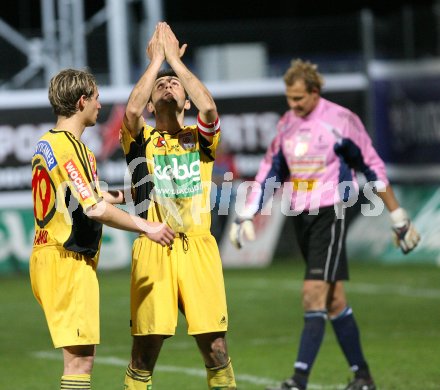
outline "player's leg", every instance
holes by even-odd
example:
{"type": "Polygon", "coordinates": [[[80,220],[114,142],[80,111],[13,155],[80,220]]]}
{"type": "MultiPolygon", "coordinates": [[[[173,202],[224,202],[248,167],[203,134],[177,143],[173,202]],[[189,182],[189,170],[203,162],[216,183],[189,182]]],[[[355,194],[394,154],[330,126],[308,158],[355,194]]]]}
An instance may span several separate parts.
{"type": "Polygon", "coordinates": [[[351,369],[354,373],[354,379],[349,388],[355,389],[355,383],[359,384],[358,388],[364,388],[368,390],[374,390],[375,386],[369,370],[367,362],[364,356],[361,344],[359,329],[351,308],[347,304],[344,287],[342,282],[336,282],[328,303],[328,311],[330,320],[337,339],[351,369]]]}
{"type": "Polygon", "coordinates": [[[204,334],[195,335],[196,342],[204,360],[207,373],[207,377],[209,389],[215,390],[219,389],[226,390],[236,390],[236,385],[235,378],[231,361],[227,349],[225,333],[208,333],[204,334]]]}
{"type": "Polygon", "coordinates": [[[130,298],[131,316],[131,330],[133,337],[131,359],[126,371],[124,382],[126,390],[152,390],[152,379],[153,371],[165,338],[174,334],[178,316],[177,301],[177,283],[175,279],[176,272],[174,268],[178,262],[176,253],[180,249],[174,248],[171,252],[169,248],[164,248],[145,237],[138,237],[133,244],[133,252],[131,276],[131,294],[130,298]]]}
{"type": "Polygon", "coordinates": [[[321,346],[324,337],[327,314],[326,302],[329,292],[336,275],[346,278],[345,269],[339,270],[341,262],[341,246],[345,232],[345,221],[337,218],[333,207],[320,208],[318,215],[303,213],[293,218],[298,244],[304,258],[306,266],[302,295],[302,300],[304,312],[304,322],[292,377],[283,382],[280,387],[269,387],[268,389],[280,389],[303,390],[307,388],[308,381],[313,365],[321,346]]]}
{"type": "Polygon", "coordinates": [[[179,288],[181,296],[182,307],[188,324],[188,333],[194,336],[205,363],[209,389],[236,390],[235,378],[230,357],[229,356],[225,337],[228,326],[228,317],[224,284],[222,265],[217,244],[213,236],[209,233],[205,235],[190,236],[188,242],[188,249],[185,253],[180,269],[179,288]]]}
{"type": "Polygon", "coordinates": [[[304,323],[301,335],[292,377],[287,379],[278,386],[266,388],[269,390],[303,390],[307,388],[308,381],[310,373],[321,346],[324,337],[326,321],[327,317],[326,304],[327,295],[331,284],[324,281],[316,280],[305,280],[303,284],[303,294],[302,298],[304,313],[304,323]]]}
{"type": "Polygon", "coordinates": [[[125,387],[124,388],[128,390],[148,390],[152,389],[152,374],[160,352],[165,336],[159,335],[150,335],[146,336],[133,336],[133,340],[131,356],[131,361],[127,368],[124,383],[125,387]]]}
{"type": "Polygon", "coordinates": [[[85,390],[91,390],[91,376],[95,354],[96,349],[94,345],[81,345],[79,346],[68,346],[63,348],[64,369],[62,378],[61,379],[61,389],[66,390],[72,389],[85,390]]]}
{"type": "Polygon", "coordinates": [[[303,284],[303,295],[302,299],[304,312],[304,323],[302,331],[296,360],[294,364],[294,372],[293,379],[297,384],[299,389],[306,389],[310,373],[321,346],[325,332],[325,326],[327,317],[326,306],[326,299],[330,285],[326,282],[318,280],[305,280],[303,284]]]}
{"type": "Polygon", "coordinates": [[[95,352],[95,345],[100,342],[99,317],[99,287],[96,272],[97,265],[94,261],[79,254],[54,248],[45,248],[32,252],[30,269],[32,288],[35,296],[43,308],[53,343],[55,348],[63,348],[64,366],[64,374],[61,379],[61,389],[90,389],[90,380],[95,352]],[[63,303],[61,308],[59,302],[63,303]]]}

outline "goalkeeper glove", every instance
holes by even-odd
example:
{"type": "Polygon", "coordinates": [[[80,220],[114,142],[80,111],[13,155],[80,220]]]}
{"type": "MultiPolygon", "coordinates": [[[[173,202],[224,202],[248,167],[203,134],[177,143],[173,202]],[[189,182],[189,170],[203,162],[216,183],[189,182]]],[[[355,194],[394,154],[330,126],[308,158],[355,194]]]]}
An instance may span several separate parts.
{"type": "Polygon", "coordinates": [[[230,228],[229,234],[229,238],[231,242],[237,249],[241,249],[244,239],[251,241],[255,241],[255,232],[254,225],[252,219],[246,219],[242,220],[237,218],[232,224],[230,228]]]}
{"type": "Polygon", "coordinates": [[[420,240],[419,234],[410,220],[406,211],[402,207],[390,212],[395,245],[400,247],[403,253],[406,254],[415,248],[420,240]]]}

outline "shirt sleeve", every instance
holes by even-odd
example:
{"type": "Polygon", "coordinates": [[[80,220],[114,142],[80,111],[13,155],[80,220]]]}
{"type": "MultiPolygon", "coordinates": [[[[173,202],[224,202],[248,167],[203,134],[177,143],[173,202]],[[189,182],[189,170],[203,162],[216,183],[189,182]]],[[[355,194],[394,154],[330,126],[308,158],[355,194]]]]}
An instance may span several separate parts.
{"type": "Polygon", "coordinates": [[[344,159],[351,168],[364,174],[368,182],[383,182],[375,186],[379,188],[389,184],[386,172],[386,168],[384,163],[373,146],[372,141],[359,117],[355,114],[351,113],[346,122],[347,127],[345,132],[346,136],[335,146],[335,152],[343,156],[344,159]]]}
{"type": "MultiPolygon", "coordinates": [[[[125,155],[129,154],[131,143],[136,142],[131,135],[131,133],[123,122],[122,124],[120,136],[120,143],[125,155]]],[[[144,129],[142,129],[141,134],[142,134],[144,129]]],[[[144,123],[144,127],[145,129],[145,125],[144,123]]]]}
{"type": "Polygon", "coordinates": [[[255,179],[256,185],[253,186],[252,190],[247,199],[246,205],[246,209],[251,210],[250,213],[254,214],[262,209],[264,205],[274,193],[290,176],[289,169],[281,147],[281,141],[282,133],[278,133],[267,150],[265,156],[261,162],[255,179]]]}
{"type": "Polygon", "coordinates": [[[83,145],[82,147],[70,150],[59,157],[59,169],[61,178],[61,182],[67,183],[73,195],[84,210],[86,210],[99,202],[102,198],[102,194],[99,187],[96,166],[96,159],[92,152],[87,150],[83,145]]]}

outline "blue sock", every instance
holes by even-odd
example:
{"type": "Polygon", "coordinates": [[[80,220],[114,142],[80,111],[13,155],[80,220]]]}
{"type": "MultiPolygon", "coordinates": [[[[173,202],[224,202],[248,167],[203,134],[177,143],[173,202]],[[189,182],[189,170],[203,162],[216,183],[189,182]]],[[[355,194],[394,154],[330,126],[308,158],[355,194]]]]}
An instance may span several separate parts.
{"type": "Polygon", "coordinates": [[[322,343],[325,331],[325,326],[327,315],[326,311],[307,311],[304,315],[304,325],[301,337],[301,340],[297,358],[294,366],[295,370],[295,373],[293,377],[298,384],[306,388],[308,376],[322,343]]]}
{"type": "Polygon", "coordinates": [[[351,370],[355,373],[356,377],[362,377],[366,379],[370,378],[370,374],[368,368],[368,366],[363,354],[360,341],[360,336],[358,327],[352,312],[351,308],[347,306],[342,312],[335,317],[330,319],[338,341],[345,356],[350,366],[351,370]]]}

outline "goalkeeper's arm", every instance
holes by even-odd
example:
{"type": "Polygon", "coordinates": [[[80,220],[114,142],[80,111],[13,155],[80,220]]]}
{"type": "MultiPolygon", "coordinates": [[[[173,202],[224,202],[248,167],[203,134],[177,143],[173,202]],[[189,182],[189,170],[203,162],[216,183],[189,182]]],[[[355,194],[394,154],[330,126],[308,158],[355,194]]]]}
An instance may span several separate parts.
{"type": "Polygon", "coordinates": [[[383,201],[390,213],[394,241],[396,246],[400,247],[404,254],[408,253],[416,247],[420,240],[420,236],[410,219],[406,210],[399,206],[399,204],[390,185],[387,185],[384,191],[378,192],[377,194],[383,201]]]}
{"type": "Polygon", "coordinates": [[[252,192],[247,198],[245,210],[241,212],[232,225],[229,232],[229,238],[233,245],[239,249],[242,247],[244,239],[251,241],[255,240],[255,231],[253,223],[253,219],[256,213],[260,212],[266,202],[273,197],[275,192],[290,175],[286,160],[280,150],[278,137],[276,137],[269,148],[264,159],[261,164],[252,188],[252,192]]]}
{"type": "Polygon", "coordinates": [[[245,240],[251,241],[255,241],[255,232],[253,220],[255,215],[261,210],[263,203],[263,193],[261,184],[255,181],[253,184],[251,192],[247,199],[247,203],[243,211],[239,212],[231,226],[229,232],[229,238],[231,242],[237,249],[241,249],[245,240]]]}

